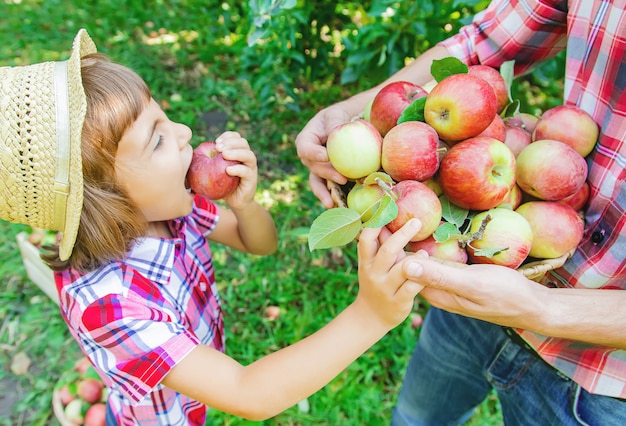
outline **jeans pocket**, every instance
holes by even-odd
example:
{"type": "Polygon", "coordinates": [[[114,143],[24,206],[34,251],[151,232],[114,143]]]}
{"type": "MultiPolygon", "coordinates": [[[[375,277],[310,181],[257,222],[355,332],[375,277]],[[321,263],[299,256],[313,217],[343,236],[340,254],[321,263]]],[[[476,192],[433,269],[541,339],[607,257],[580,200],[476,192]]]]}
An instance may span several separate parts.
{"type": "Polygon", "coordinates": [[[487,380],[497,389],[506,390],[516,385],[522,378],[531,366],[537,359],[527,351],[511,341],[506,341],[497,354],[491,361],[486,371],[487,380]]]}

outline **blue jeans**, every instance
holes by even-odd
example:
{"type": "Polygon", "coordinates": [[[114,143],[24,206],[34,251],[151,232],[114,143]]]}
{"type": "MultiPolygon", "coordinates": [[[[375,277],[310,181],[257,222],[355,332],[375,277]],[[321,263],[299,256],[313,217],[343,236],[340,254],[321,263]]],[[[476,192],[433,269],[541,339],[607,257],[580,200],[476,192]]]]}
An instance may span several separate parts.
{"type": "Polygon", "coordinates": [[[107,402],[106,407],[106,426],[118,426],[110,404],[111,403],[107,402]]]}
{"type": "Polygon", "coordinates": [[[494,388],[501,404],[504,423],[508,426],[547,425],[590,425],[609,426],[626,424],[626,401],[604,396],[590,394],[575,383],[562,375],[510,339],[500,326],[431,308],[426,316],[417,345],[408,366],[392,419],[392,426],[460,425],[470,418],[474,410],[494,388]]]}

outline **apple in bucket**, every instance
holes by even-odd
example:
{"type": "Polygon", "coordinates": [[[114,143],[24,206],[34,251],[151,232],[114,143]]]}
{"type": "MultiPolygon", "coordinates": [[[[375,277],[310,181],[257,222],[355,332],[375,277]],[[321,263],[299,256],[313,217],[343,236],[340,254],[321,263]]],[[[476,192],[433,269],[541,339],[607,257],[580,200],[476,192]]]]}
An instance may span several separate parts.
{"type": "Polygon", "coordinates": [[[197,194],[212,200],[216,200],[224,198],[230,194],[237,188],[240,178],[237,176],[231,176],[226,172],[226,168],[232,165],[238,164],[240,162],[224,159],[222,153],[217,150],[215,142],[210,141],[200,143],[194,150],[191,163],[187,175],[187,181],[192,191],[197,194]]]}

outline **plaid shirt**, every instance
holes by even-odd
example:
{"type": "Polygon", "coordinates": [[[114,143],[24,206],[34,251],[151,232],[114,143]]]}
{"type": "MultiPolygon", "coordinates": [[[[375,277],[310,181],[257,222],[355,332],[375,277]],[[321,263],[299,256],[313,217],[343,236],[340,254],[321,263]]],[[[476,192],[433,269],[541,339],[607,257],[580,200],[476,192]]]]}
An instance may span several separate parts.
{"type": "Polygon", "coordinates": [[[192,213],[186,217],[170,221],[169,225],[174,239],[145,238],[137,242],[123,261],[110,263],[82,276],[71,270],[54,274],[60,297],[61,312],[74,337],[100,374],[110,391],[109,401],[120,425],[204,425],[207,407],[160,384],[165,375],[200,343],[224,351],[223,318],[216,287],[210,248],[204,236],[214,229],[218,218],[216,205],[197,196],[192,213]]]}
{"type": "MultiPolygon", "coordinates": [[[[588,112],[601,127],[600,137],[594,150],[588,157],[591,200],[585,215],[586,223],[584,237],[573,257],[561,268],[546,275],[542,282],[548,286],[584,289],[626,289],[626,218],[624,211],[626,201],[625,180],[626,90],[626,4],[625,0],[603,1],[575,0],[495,0],[457,35],[441,43],[455,56],[470,64],[480,63],[496,67],[508,60],[515,59],[517,74],[529,70],[538,62],[552,57],[563,49],[567,49],[564,104],[578,106],[588,112]]],[[[544,336],[520,330],[521,334],[544,359],[592,393],[626,398],[626,351],[544,336]]]]}

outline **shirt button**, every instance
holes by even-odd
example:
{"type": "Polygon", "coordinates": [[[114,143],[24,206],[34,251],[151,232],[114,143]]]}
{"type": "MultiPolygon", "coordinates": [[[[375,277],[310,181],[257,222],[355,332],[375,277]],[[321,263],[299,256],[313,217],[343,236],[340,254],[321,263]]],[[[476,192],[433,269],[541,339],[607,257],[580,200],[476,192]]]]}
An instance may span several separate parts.
{"type": "Polygon", "coordinates": [[[591,241],[595,244],[599,244],[600,243],[604,240],[605,232],[604,230],[600,230],[594,232],[591,237],[591,241]]]}

